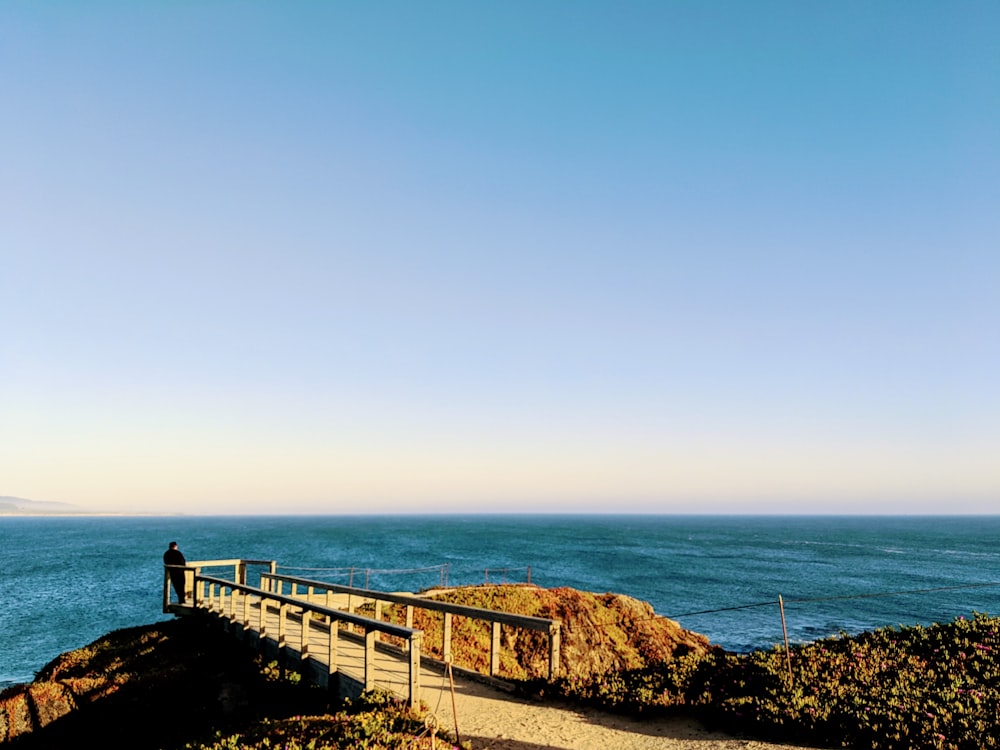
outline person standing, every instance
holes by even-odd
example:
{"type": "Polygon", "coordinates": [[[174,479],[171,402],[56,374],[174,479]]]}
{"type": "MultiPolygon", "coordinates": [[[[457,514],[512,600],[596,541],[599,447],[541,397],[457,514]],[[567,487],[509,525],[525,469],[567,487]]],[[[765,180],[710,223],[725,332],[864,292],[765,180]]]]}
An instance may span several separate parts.
{"type": "MultiPolygon", "coordinates": [[[[169,567],[168,571],[172,585],[177,595],[180,604],[185,604],[185,581],[186,575],[183,569],[175,567],[169,567]]],[[[163,561],[165,566],[182,566],[186,565],[186,560],[183,554],[179,549],[176,540],[169,543],[168,549],[163,556],[163,561]]]]}

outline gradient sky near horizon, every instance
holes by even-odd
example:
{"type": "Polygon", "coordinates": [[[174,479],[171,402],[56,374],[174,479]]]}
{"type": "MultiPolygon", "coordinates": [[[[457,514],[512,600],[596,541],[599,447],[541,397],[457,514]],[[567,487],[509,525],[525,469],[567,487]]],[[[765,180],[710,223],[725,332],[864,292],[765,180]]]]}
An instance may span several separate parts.
{"type": "Polygon", "coordinates": [[[997,2],[586,2],[4,2],[0,13],[0,495],[73,503],[92,510],[205,513],[351,513],[484,511],[782,513],[995,513],[1000,511],[1000,8],[997,2]]]}

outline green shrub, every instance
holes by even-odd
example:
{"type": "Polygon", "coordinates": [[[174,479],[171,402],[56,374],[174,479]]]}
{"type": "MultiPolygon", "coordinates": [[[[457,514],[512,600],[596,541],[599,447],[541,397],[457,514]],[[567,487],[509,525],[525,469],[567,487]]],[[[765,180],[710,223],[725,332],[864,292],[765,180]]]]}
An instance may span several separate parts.
{"type": "MultiPolygon", "coordinates": [[[[237,734],[219,735],[209,744],[188,744],[188,750],[270,750],[277,747],[286,750],[335,750],[348,748],[362,750],[389,750],[402,747],[419,749],[431,747],[431,737],[419,713],[383,693],[371,692],[363,695],[356,701],[349,701],[344,709],[334,714],[311,716],[298,716],[277,720],[265,720],[255,724],[237,734]]],[[[435,747],[454,747],[438,738],[435,747]]]]}
{"type": "Polygon", "coordinates": [[[791,675],[783,647],[740,655],[721,652],[689,656],[651,668],[618,672],[589,680],[563,678],[556,686],[563,695],[614,710],[642,713],[682,710],[699,716],[718,728],[777,740],[883,750],[939,749],[944,750],[980,750],[1000,747],[1000,619],[977,614],[971,619],[960,618],[949,624],[881,629],[853,637],[844,634],[791,649],[791,675]]]}

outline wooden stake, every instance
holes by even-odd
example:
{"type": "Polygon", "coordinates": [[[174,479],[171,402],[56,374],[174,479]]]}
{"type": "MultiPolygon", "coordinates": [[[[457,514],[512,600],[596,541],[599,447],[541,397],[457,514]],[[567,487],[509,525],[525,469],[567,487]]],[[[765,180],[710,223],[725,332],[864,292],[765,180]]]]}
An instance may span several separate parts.
{"type": "Polygon", "coordinates": [[[454,723],[455,725],[455,738],[457,746],[461,744],[458,721],[453,674],[452,665],[450,661],[447,664],[450,687],[454,723]]]}
{"type": "Polygon", "coordinates": [[[778,600],[781,618],[788,674],[790,684],[792,683],[793,679],[790,655],[790,651],[785,614],[782,596],[779,593],[778,600]]]}

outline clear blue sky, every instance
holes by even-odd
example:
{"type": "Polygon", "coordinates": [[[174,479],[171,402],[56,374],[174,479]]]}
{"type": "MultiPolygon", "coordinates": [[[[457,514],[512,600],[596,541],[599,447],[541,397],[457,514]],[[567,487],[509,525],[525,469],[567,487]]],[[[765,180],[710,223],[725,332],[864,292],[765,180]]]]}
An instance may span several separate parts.
{"type": "Polygon", "coordinates": [[[449,511],[830,512],[1000,512],[1000,4],[993,2],[581,2],[4,2],[0,13],[0,494],[74,503],[91,509],[236,513],[449,511]]]}

